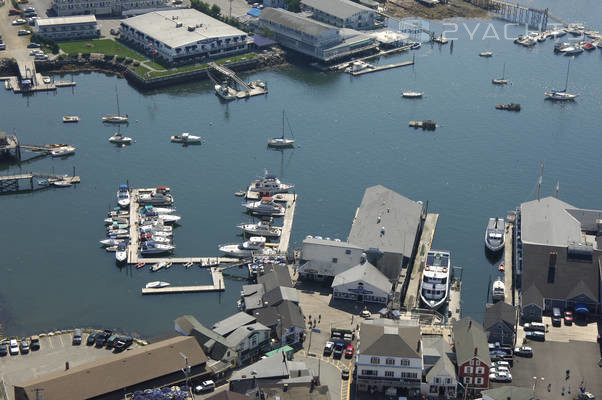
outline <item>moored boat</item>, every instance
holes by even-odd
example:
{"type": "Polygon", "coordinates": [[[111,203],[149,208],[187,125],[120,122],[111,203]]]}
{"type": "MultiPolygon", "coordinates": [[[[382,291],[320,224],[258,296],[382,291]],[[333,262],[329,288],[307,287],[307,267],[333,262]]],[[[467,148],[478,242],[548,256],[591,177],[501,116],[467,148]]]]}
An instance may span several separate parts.
{"type": "Polygon", "coordinates": [[[266,237],[250,237],[248,241],[246,241],[241,244],[226,245],[222,245],[218,247],[220,251],[228,255],[239,258],[250,257],[256,255],[266,255],[274,252],[272,249],[266,248],[264,246],[266,242],[266,237]]]}
{"type": "Polygon", "coordinates": [[[284,206],[273,201],[272,197],[264,197],[258,201],[251,201],[242,204],[246,209],[252,213],[257,215],[278,216],[284,216],[285,210],[284,206]]]}
{"type": "Polygon", "coordinates": [[[109,138],[108,141],[115,144],[131,144],[133,139],[129,137],[123,135],[119,132],[115,132],[114,135],[109,138]]]}
{"type": "Polygon", "coordinates": [[[155,272],[161,269],[165,268],[168,263],[166,262],[160,262],[155,264],[149,269],[153,272],[155,272]]]}
{"type": "Polygon", "coordinates": [[[130,195],[128,186],[122,183],[119,187],[117,194],[117,202],[120,207],[124,208],[129,207],[130,203],[130,195]]]}
{"type": "Polygon", "coordinates": [[[125,116],[121,116],[120,111],[119,100],[118,96],[117,87],[115,87],[116,100],[117,108],[117,115],[106,115],[102,117],[102,122],[109,123],[128,123],[128,119],[130,117],[126,114],[125,116]]]}
{"type": "Polygon", "coordinates": [[[125,242],[122,242],[117,245],[117,250],[115,254],[116,261],[119,263],[124,263],[127,259],[127,247],[125,242]]]}
{"type": "Polygon", "coordinates": [[[62,119],[64,123],[74,123],[79,122],[79,117],[77,116],[63,116],[62,119]]]}
{"type": "Polygon", "coordinates": [[[150,241],[141,243],[140,254],[143,255],[148,255],[166,253],[173,251],[176,248],[173,245],[157,243],[153,241],[150,241]]]}
{"type": "Polygon", "coordinates": [[[191,135],[188,133],[182,133],[181,135],[177,135],[171,136],[171,142],[177,143],[190,144],[200,144],[201,142],[201,137],[199,136],[191,135]]]}
{"type": "Polygon", "coordinates": [[[429,309],[436,310],[445,304],[449,296],[450,279],[451,269],[450,253],[446,251],[431,250],[427,254],[421,283],[420,296],[423,304],[429,309]]]}
{"type": "Polygon", "coordinates": [[[491,57],[493,56],[493,52],[489,51],[484,51],[486,52],[480,52],[479,55],[481,57],[491,57]]]}
{"type": "Polygon", "coordinates": [[[55,158],[56,157],[61,157],[70,155],[74,154],[76,149],[75,146],[63,146],[61,147],[53,148],[50,152],[51,157],[55,158]]]}
{"type": "Polygon", "coordinates": [[[545,98],[556,101],[570,101],[575,99],[579,95],[577,94],[567,93],[569,75],[570,67],[570,59],[569,59],[566,76],[565,87],[563,90],[554,90],[554,89],[544,92],[545,98]]]}
{"type": "Polygon", "coordinates": [[[505,222],[503,218],[489,218],[489,219],[485,234],[485,244],[488,249],[493,252],[497,252],[504,248],[505,238],[504,239],[505,229],[505,222]]]}
{"type": "Polygon", "coordinates": [[[236,98],[235,94],[235,90],[229,87],[227,82],[223,82],[222,84],[215,84],[214,87],[216,95],[217,95],[224,100],[228,101],[233,100],[236,98]]]}
{"type": "Polygon", "coordinates": [[[240,228],[246,234],[261,236],[270,237],[281,237],[282,228],[272,226],[270,222],[264,221],[260,221],[256,223],[241,224],[236,227],[240,228]]]}
{"type": "Polygon", "coordinates": [[[263,194],[269,196],[276,194],[283,193],[287,193],[294,188],[294,185],[282,183],[276,175],[270,174],[266,171],[264,177],[260,179],[255,180],[249,187],[249,191],[263,194]]]}
{"type": "Polygon", "coordinates": [[[171,285],[169,284],[171,283],[160,281],[154,281],[146,284],[145,288],[150,289],[163,288],[171,285]]]}
{"type": "Polygon", "coordinates": [[[156,189],[148,193],[138,194],[138,202],[142,205],[169,205],[173,204],[173,198],[168,189],[164,186],[158,186],[156,189]]]}
{"type": "Polygon", "coordinates": [[[423,96],[423,92],[413,91],[402,91],[402,92],[401,96],[404,98],[420,98],[423,96]]]}
{"type": "MultiPolygon", "coordinates": [[[[285,126],[285,112],[283,109],[282,118],[282,134],[280,137],[276,137],[268,139],[267,143],[269,147],[280,148],[285,148],[294,146],[295,140],[293,139],[285,138],[284,132],[285,126]]],[[[289,129],[292,135],[292,130],[290,130],[290,123],[289,125],[289,129]]]]}
{"type": "Polygon", "coordinates": [[[495,301],[504,300],[505,296],[505,285],[502,279],[498,277],[494,282],[492,286],[492,299],[495,301]]]}

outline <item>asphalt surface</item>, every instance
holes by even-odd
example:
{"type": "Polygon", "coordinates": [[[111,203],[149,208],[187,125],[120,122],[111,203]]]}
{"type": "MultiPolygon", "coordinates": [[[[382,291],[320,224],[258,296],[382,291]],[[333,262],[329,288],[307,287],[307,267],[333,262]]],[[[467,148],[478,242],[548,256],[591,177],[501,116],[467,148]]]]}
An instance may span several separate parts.
{"type": "Polygon", "coordinates": [[[20,16],[9,16],[8,14],[9,10],[13,8],[11,2],[7,1],[4,5],[0,7],[0,35],[2,35],[3,42],[6,44],[6,50],[0,52],[0,58],[12,58],[24,61],[29,60],[33,57],[29,55],[30,49],[27,49],[27,45],[30,41],[29,36],[18,36],[17,32],[21,29],[33,31],[33,27],[27,25],[29,24],[13,26],[12,21],[16,20],[20,16]]]}

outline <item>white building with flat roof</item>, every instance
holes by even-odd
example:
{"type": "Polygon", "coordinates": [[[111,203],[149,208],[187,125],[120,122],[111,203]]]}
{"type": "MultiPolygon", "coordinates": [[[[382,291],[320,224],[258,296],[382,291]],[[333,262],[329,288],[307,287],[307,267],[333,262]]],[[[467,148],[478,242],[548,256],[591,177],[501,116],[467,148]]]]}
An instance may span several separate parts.
{"type": "Polygon", "coordinates": [[[193,9],[172,9],[174,10],[157,11],[151,12],[121,21],[120,31],[122,39],[133,43],[155,57],[159,57],[169,62],[176,63],[185,63],[210,58],[222,57],[247,51],[247,33],[193,9]]]}
{"type": "Polygon", "coordinates": [[[35,25],[34,29],[35,33],[52,40],[67,40],[100,37],[100,30],[94,15],[83,15],[81,16],[60,17],[52,18],[40,18],[35,20],[35,25]]]}
{"type": "Polygon", "coordinates": [[[165,0],[52,0],[51,9],[55,12],[57,16],[84,15],[115,15],[120,16],[124,11],[136,9],[150,9],[167,7],[165,0]]]}

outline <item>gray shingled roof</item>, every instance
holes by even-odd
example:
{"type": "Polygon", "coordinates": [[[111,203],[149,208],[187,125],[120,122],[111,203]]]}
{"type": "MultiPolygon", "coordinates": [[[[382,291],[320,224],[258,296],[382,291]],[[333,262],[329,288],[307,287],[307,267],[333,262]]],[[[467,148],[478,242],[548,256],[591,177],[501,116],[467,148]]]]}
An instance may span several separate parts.
{"type": "Polygon", "coordinates": [[[230,333],[227,337],[228,342],[230,343],[232,347],[236,347],[244,340],[249,336],[251,332],[258,331],[269,331],[271,329],[260,323],[254,323],[248,325],[242,326],[238,328],[234,331],[230,333]]]}
{"type": "MultiPolygon", "coordinates": [[[[302,329],[305,328],[305,321],[303,317],[303,314],[298,304],[288,301],[284,301],[277,306],[259,309],[254,311],[255,316],[259,322],[269,327],[278,327],[277,319],[281,319],[284,330],[294,326],[302,329]]],[[[279,338],[281,336],[280,328],[274,330],[279,338]]]]}
{"type": "Polygon", "coordinates": [[[521,204],[520,208],[521,216],[521,238],[524,243],[531,243],[544,244],[552,246],[567,246],[569,242],[577,243],[581,242],[581,226],[578,220],[570,214],[566,210],[576,208],[571,205],[553,197],[546,197],[539,200],[535,200],[521,204]]]}
{"type": "Polygon", "coordinates": [[[250,285],[243,285],[242,290],[242,294],[244,302],[245,310],[252,310],[263,307],[263,297],[265,293],[264,284],[252,284],[250,285]]]}
{"type": "Polygon", "coordinates": [[[246,367],[232,373],[230,380],[233,381],[255,377],[256,379],[277,378],[285,378],[289,377],[290,371],[302,371],[307,369],[305,362],[291,361],[287,360],[282,353],[277,353],[273,355],[262,359],[246,367]]]}
{"type": "Polygon", "coordinates": [[[310,244],[316,244],[324,246],[338,247],[345,248],[363,250],[363,248],[344,241],[329,240],[325,239],[309,238],[303,239],[303,244],[307,243],[310,244]]]}
{"type": "Polygon", "coordinates": [[[401,324],[397,321],[389,320],[377,321],[375,320],[362,322],[360,329],[360,352],[367,355],[412,358],[421,358],[421,335],[419,325],[407,325],[401,324]]]}
{"type": "Polygon", "coordinates": [[[279,304],[283,301],[288,300],[299,304],[299,299],[297,290],[294,288],[282,286],[277,288],[276,288],[265,294],[264,299],[264,303],[266,303],[270,306],[279,304]]]}
{"type": "Polygon", "coordinates": [[[358,13],[367,11],[374,12],[374,10],[360,4],[352,2],[348,0],[301,0],[301,3],[305,6],[318,10],[326,14],[334,16],[338,18],[345,19],[349,18],[358,13]]]}
{"type": "Polygon", "coordinates": [[[423,206],[381,185],[377,185],[367,188],[357,214],[350,231],[348,241],[365,249],[376,248],[383,252],[401,253],[407,257],[411,256],[421,220],[423,206]],[[380,222],[377,221],[380,216],[380,222]]]}
{"type": "Polygon", "coordinates": [[[190,315],[185,315],[175,319],[175,324],[188,336],[194,336],[201,345],[208,356],[215,360],[221,360],[228,350],[235,351],[231,346],[227,339],[201,324],[196,318],[190,315]]]}
{"type": "Polygon", "coordinates": [[[258,275],[257,282],[264,285],[265,291],[266,293],[276,288],[283,286],[292,287],[292,282],[288,268],[287,266],[272,265],[270,270],[266,271],[263,275],[258,275]]]}
{"type": "Polygon", "coordinates": [[[224,336],[226,336],[240,327],[255,322],[256,320],[254,317],[244,312],[239,312],[235,314],[230,316],[223,320],[217,322],[213,325],[212,330],[218,334],[224,336]]]}
{"type": "Polygon", "coordinates": [[[284,10],[267,7],[268,8],[263,9],[260,18],[261,21],[270,21],[277,24],[282,25],[314,37],[319,37],[326,32],[330,30],[335,30],[336,28],[330,26],[303,16],[284,10]]]}
{"type": "Polygon", "coordinates": [[[453,338],[456,352],[457,364],[461,365],[475,356],[475,348],[478,357],[481,361],[490,366],[491,362],[488,345],[487,337],[482,326],[477,322],[467,317],[453,323],[453,338]]]}
{"type": "Polygon", "coordinates": [[[357,265],[335,276],[332,285],[333,288],[340,285],[361,281],[379,289],[386,293],[390,292],[392,288],[392,284],[384,274],[374,266],[368,262],[357,265]]]}
{"type": "Polygon", "coordinates": [[[487,306],[485,312],[483,326],[485,330],[487,330],[498,322],[501,321],[505,322],[509,327],[513,328],[516,323],[516,309],[511,305],[502,301],[497,302],[497,303],[487,306]]]}
{"type": "Polygon", "coordinates": [[[512,386],[505,385],[497,388],[485,390],[481,392],[481,396],[487,396],[495,400],[533,400],[535,397],[534,391],[530,388],[527,388],[512,386]]]}
{"type": "Polygon", "coordinates": [[[426,376],[427,381],[429,381],[434,377],[441,375],[443,372],[455,378],[456,376],[456,368],[446,354],[443,354],[436,363],[429,371],[426,376]]]}

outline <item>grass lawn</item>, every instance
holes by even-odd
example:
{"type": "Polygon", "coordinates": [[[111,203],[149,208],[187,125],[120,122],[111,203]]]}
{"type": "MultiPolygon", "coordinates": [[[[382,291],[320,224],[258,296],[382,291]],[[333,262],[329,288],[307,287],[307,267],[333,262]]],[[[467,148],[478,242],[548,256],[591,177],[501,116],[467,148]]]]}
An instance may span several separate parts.
{"type": "Polygon", "coordinates": [[[150,71],[150,70],[143,65],[135,66],[130,66],[130,67],[135,73],[144,78],[146,78],[146,73],[150,71]]]}
{"type": "Polygon", "coordinates": [[[150,73],[150,77],[153,78],[170,75],[178,73],[191,71],[201,69],[207,68],[209,64],[201,64],[199,65],[192,65],[181,67],[176,69],[161,71],[153,71],[150,73]]]}
{"type": "Polygon", "coordinates": [[[62,42],[58,43],[59,47],[66,53],[72,56],[74,56],[80,53],[101,53],[107,55],[114,55],[128,57],[140,61],[146,60],[146,58],[138,53],[135,52],[122,44],[110,39],[99,39],[97,40],[62,42]]]}

